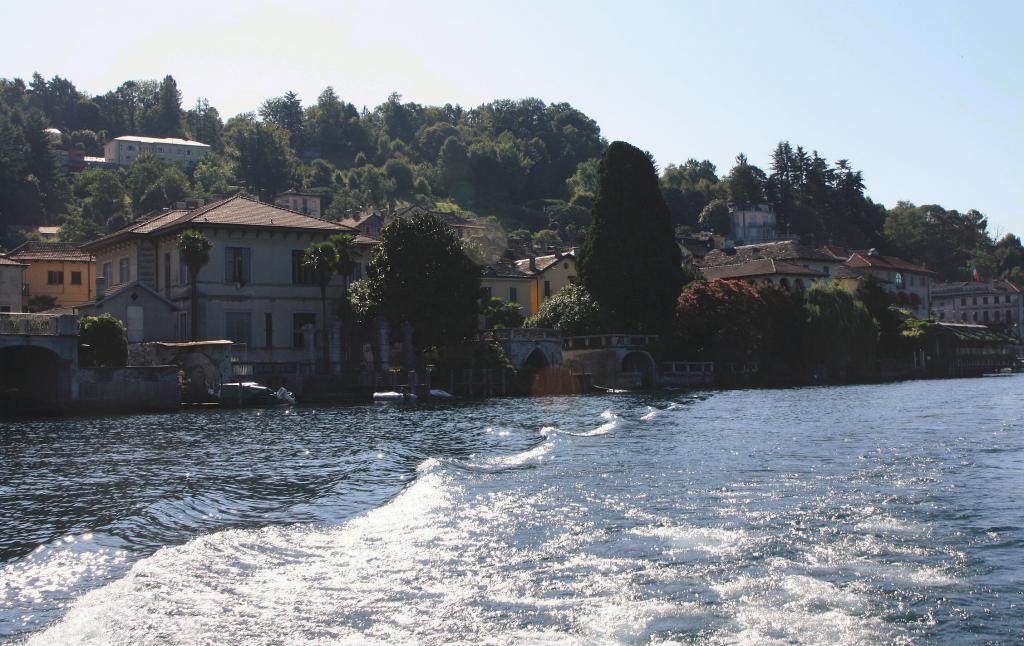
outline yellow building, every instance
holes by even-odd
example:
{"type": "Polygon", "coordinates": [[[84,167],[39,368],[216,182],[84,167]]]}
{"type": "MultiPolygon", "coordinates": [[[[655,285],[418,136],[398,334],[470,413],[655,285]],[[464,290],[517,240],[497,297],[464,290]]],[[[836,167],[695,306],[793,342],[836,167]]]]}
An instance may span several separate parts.
{"type": "Polygon", "coordinates": [[[545,300],[555,294],[567,285],[577,283],[577,274],[575,250],[571,250],[565,253],[556,252],[555,254],[530,258],[516,261],[516,269],[533,278],[530,290],[530,315],[535,314],[545,300]]]}
{"type": "Polygon", "coordinates": [[[94,259],[91,254],[82,250],[75,243],[28,241],[15,249],[7,256],[12,260],[27,265],[24,274],[24,303],[27,307],[35,297],[53,297],[55,307],[71,307],[92,299],[94,292],[93,283],[96,276],[94,259]]]}

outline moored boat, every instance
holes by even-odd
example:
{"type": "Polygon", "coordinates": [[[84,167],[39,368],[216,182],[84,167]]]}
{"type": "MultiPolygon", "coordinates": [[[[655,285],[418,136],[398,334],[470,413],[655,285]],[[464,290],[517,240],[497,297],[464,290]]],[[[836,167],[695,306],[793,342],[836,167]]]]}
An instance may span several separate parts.
{"type": "Polygon", "coordinates": [[[235,382],[222,384],[212,393],[221,406],[250,407],[258,407],[291,404],[296,402],[294,395],[283,387],[275,390],[254,382],[235,382]]]}

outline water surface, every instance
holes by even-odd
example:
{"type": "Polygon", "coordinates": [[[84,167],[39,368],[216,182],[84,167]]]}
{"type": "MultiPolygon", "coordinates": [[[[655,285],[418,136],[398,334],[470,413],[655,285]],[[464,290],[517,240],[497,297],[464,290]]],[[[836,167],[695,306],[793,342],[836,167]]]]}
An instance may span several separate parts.
{"type": "Polygon", "coordinates": [[[0,641],[40,643],[580,643],[1018,643],[1024,639],[1024,376],[889,385],[662,395],[616,395],[433,405],[203,412],[0,424],[0,641]]]}

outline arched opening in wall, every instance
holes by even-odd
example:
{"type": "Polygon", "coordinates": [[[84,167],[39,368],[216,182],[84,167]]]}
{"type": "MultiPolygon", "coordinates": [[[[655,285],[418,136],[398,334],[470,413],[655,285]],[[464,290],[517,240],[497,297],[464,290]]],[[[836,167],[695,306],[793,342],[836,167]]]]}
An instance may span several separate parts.
{"type": "Polygon", "coordinates": [[[787,278],[782,278],[779,280],[779,284],[781,288],[789,292],[790,286],[789,282],[787,278]]]}
{"type": "Polygon", "coordinates": [[[655,366],[653,358],[646,352],[635,351],[625,355],[622,360],[621,372],[625,378],[633,378],[636,384],[645,388],[654,386],[655,366]]]}
{"type": "Polygon", "coordinates": [[[535,373],[540,371],[549,366],[549,362],[543,351],[539,347],[533,349],[527,357],[523,364],[523,370],[530,371],[535,373]]]}
{"type": "Polygon", "coordinates": [[[51,350],[35,346],[14,346],[0,349],[0,414],[55,410],[55,406],[61,403],[61,388],[65,380],[61,379],[58,356],[51,350]]]}

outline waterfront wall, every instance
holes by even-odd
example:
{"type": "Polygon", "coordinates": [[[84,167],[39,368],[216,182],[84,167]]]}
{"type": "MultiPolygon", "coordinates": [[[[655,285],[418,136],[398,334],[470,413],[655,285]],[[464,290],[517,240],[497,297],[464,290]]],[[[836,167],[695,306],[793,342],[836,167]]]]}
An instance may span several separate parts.
{"type": "Polygon", "coordinates": [[[174,410],[179,408],[181,403],[181,390],[179,384],[179,369],[176,365],[164,366],[144,366],[113,368],[79,368],[77,375],[79,397],[78,404],[80,408],[96,410],[174,410]]]}

